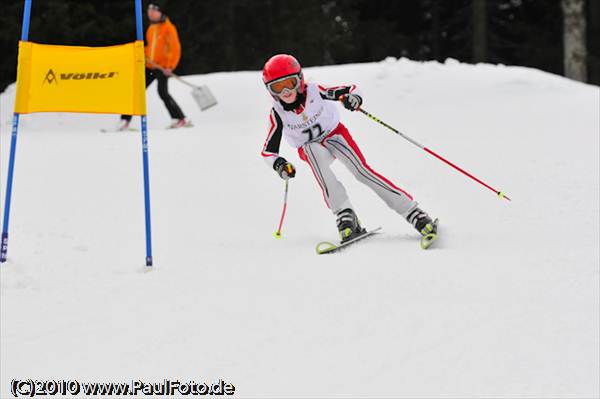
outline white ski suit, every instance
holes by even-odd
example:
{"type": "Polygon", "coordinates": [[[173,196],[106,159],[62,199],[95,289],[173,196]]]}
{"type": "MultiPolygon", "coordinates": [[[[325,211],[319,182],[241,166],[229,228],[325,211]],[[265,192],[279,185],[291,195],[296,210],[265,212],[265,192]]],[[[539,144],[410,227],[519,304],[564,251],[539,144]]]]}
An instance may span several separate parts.
{"type": "Polygon", "coordinates": [[[307,84],[305,92],[300,98],[301,103],[290,105],[275,101],[270,114],[270,129],[261,154],[271,168],[278,156],[282,135],[290,145],[298,149],[300,158],[308,163],[322,191],[326,204],[334,214],[344,209],[353,209],[343,185],[336,177],[330,167],[331,163],[336,159],[340,160],[359,181],[372,189],[387,205],[405,218],[417,205],[410,194],[395,185],[370,167],[347,129],[339,120],[339,115],[336,104],[340,96],[350,93],[359,95],[355,85],[326,88],[313,84],[307,84]]]}

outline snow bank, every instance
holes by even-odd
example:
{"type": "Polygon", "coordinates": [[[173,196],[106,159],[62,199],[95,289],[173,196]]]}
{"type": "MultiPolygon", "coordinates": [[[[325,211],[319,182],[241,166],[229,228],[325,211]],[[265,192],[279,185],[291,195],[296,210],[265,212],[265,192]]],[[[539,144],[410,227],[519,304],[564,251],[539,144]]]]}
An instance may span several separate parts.
{"type": "MultiPolygon", "coordinates": [[[[201,380],[224,379],[234,384],[239,397],[361,396],[426,397],[599,397],[599,175],[600,89],[528,68],[388,59],[378,63],[306,68],[306,78],[324,84],[355,83],[362,87],[367,110],[509,194],[514,202],[500,201],[493,194],[363,116],[342,111],[342,117],[372,165],[416,197],[425,210],[440,218],[442,236],[436,249],[421,251],[413,229],[337,166],[364,226],[383,226],[383,234],[334,256],[316,256],[313,245],[336,236],[335,224],[308,169],[283,142],[281,153],[298,166],[297,178],[291,182],[284,238],[278,241],[271,236],[279,220],[284,184],[264,164],[259,154],[266,132],[270,100],[257,72],[219,73],[186,77],[192,82],[209,84],[221,104],[201,114],[184,84],[170,82],[173,94],[197,127],[178,131],[163,130],[170,120],[152,85],[148,90],[150,163],[155,269],[144,273],[144,236],[140,133],[102,134],[98,130],[114,125],[116,116],[57,114],[24,115],[17,153],[8,263],[0,267],[1,330],[0,397],[7,397],[12,378],[159,381],[166,377],[201,380]]],[[[14,86],[0,96],[1,182],[4,193],[10,137],[10,112],[14,86]]]]}

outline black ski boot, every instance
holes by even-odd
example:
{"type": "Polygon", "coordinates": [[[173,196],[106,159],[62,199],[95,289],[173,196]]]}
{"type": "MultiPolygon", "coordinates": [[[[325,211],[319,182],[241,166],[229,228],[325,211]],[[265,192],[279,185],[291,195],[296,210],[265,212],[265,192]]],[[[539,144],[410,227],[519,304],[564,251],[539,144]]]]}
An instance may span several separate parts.
{"type": "Polygon", "coordinates": [[[365,233],[367,231],[361,227],[357,217],[353,210],[348,208],[337,213],[337,225],[341,240],[342,243],[357,237],[365,233]]]}
{"type": "Polygon", "coordinates": [[[410,212],[407,217],[407,221],[413,225],[416,229],[422,236],[421,243],[421,247],[426,250],[437,238],[437,229],[438,221],[437,219],[433,220],[427,214],[427,213],[418,208],[416,208],[410,212]]]}

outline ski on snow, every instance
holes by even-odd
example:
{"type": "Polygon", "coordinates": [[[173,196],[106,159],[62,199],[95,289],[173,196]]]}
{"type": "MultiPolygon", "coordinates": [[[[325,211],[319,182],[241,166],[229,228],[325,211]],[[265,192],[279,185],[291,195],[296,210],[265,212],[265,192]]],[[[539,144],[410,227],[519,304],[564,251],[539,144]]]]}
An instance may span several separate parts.
{"type": "MultiPolygon", "coordinates": [[[[128,128],[120,129],[105,129],[107,128],[100,129],[100,132],[105,133],[118,133],[135,132],[139,132],[140,130],[136,128],[130,127],[126,127],[128,128]]],[[[168,126],[164,129],[167,130],[174,130],[182,128],[187,128],[194,127],[193,123],[191,121],[187,120],[186,121],[185,125],[178,127],[172,126],[168,126]]]]}
{"type": "Polygon", "coordinates": [[[336,252],[348,246],[364,239],[378,233],[381,229],[381,227],[368,231],[366,231],[362,234],[354,238],[344,242],[336,244],[327,241],[321,242],[317,244],[316,249],[317,254],[321,254],[332,253],[336,252]]]}
{"type": "MultiPolygon", "coordinates": [[[[382,228],[379,227],[369,231],[366,231],[362,234],[350,240],[341,243],[335,244],[331,242],[325,241],[318,243],[316,247],[316,251],[319,255],[323,254],[334,253],[346,247],[371,236],[379,233],[382,228]]],[[[438,237],[437,229],[438,227],[438,219],[435,219],[432,224],[433,228],[430,232],[421,237],[420,245],[423,250],[428,249],[438,237]]]]}
{"type": "Polygon", "coordinates": [[[137,132],[140,130],[139,129],[128,127],[129,128],[121,129],[105,129],[107,128],[100,129],[100,132],[103,133],[120,133],[133,132],[137,132]]]}

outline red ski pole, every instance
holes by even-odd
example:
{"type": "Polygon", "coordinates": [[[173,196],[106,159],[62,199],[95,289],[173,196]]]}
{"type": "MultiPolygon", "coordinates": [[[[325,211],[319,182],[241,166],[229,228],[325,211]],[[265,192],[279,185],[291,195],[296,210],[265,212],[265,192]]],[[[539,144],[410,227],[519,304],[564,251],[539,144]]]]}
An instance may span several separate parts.
{"type": "Polygon", "coordinates": [[[415,145],[437,158],[460,172],[489,189],[497,194],[499,198],[503,198],[510,201],[512,200],[502,192],[492,187],[458,166],[444,158],[438,154],[426,147],[417,142],[396,129],[387,124],[363,109],[359,108],[358,110],[373,120],[384,126],[405,139],[415,145]]]}
{"type": "Polygon", "coordinates": [[[276,239],[280,239],[282,237],[281,232],[287,206],[287,202],[288,190],[289,179],[285,179],[285,186],[284,201],[283,208],[278,228],[274,235],[276,239]]]}

